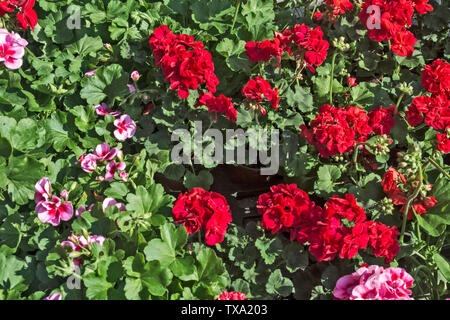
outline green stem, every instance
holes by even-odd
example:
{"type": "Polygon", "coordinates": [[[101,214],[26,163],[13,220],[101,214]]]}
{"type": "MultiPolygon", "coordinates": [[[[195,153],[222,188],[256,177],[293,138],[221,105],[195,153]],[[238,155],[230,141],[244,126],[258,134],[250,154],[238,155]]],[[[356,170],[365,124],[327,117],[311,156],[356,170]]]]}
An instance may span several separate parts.
{"type": "Polygon", "coordinates": [[[333,84],[334,71],[335,59],[336,57],[338,52],[336,51],[335,51],[332,58],[331,74],[330,81],[330,93],[329,98],[330,102],[330,106],[333,106],[333,98],[332,100],[333,88],[332,86],[333,84]]]}
{"type": "Polygon", "coordinates": [[[241,1],[239,0],[238,0],[238,4],[237,4],[233,20],[232,26],[230,32],[231,33],[234,29],[234,28],[237,18],[238,13],[241,5],[241,1]]]}
{"type": "Polygon", "coordinates": [[[412,202],[419,194],[423,184],[423,177],[421,164],[419,162],[418,166],[419,178],[419,183],[417,187],[414,191],[412,195],[408,198],[403,215],[402,227],[400,236],[399,241],[402,245],[403,244],[404,238],[404,234],[406,229],[407,215],[408,217],[409,208],[412,202]]]}
{"type": "Polygon", "coordinates": [[[315,12],[317,8],[317,5],[318,1],[316,0],[314,6],[313,11],[312,11],[310,19],[312,20],[315,12]]]}
{"type": "Polygon", "coordinates": [[[405,92],[402,92],[402,93],[399,97],[396,104],[394,112],[394,115],[396,115],[398,111],[399,106],[405,94],[405,92]]]}
{"type": "Polygon", "coordinates": [[[437,163],[430,157],[429,160],[430,163],[434,166],[448,179],[450,179],[450,175],[437,163]]]}
{"type": "Polygon", "coordinates": [[[202,242],[201,234],[201,230],[199,230],[198,233],[198,241],[200,245],[202,242]]]}
{"type": "Polygon", "coordinates": [[[366,145],[366,143],[364,142],[360,142],[362,143],[357,143],[355,146],[353,156],[353,162],[355,166],[356,170],[358,170],[357,159],[358,154],[358,150],[361,145],[366,145]]]}
{"type": "Polygon", "coordinates": [[[28,53],[35,58],[36,58],[36,55],[27,47],[25,47],[25,48],[27,52],[28,53]]]}

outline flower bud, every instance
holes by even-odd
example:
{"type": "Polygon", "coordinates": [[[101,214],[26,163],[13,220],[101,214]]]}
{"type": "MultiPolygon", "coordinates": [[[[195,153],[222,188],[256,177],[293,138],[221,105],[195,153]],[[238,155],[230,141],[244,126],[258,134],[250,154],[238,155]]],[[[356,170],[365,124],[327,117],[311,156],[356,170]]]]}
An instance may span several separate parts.
{"type": "Polygon", "coordinates": [[[138,71],[133,71],[131,74],[131,79],[135,82],[137,82],[140,78],[141,76],[138,71]]]}

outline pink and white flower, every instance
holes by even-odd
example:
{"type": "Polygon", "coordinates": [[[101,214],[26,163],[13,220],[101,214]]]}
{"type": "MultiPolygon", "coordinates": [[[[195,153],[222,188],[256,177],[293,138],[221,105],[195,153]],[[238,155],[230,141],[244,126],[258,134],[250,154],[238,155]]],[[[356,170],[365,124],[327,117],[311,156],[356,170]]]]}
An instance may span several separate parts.
{"type": "Polygon", "coordinates": [[[95,106],[95,110],[97,114],[97,115],[102,116],[108,115],[117,116],[121,115],[121,112],[117,111],[112,111],[105,102],[95,106]]]}
{"type": "Polygon", "coordinates": [[[81,162],[81,167],[83,170],[84,171],[88,173],[91,173],[97,169],[97,156],[96,156],[92,154],[86,154],[88,155],[84,155],[77,161],[81,162]]]}
{"type": "Polygon", "coordinates": [[[38,203],[42,201],[45,201],[49,199],[51,194],[51,184],[49,178],[41,178],[35,185],[35,193],[34,198],[36,203],[38,203]]]}
{"type": "MultiPolygon", "coordinates": [[[[70,247],[72,251],[81,252],[83,247],[84,248],[89,249],[89,245],[90,245],[95,242],[99,244],[99,245],[103,245],[103,244],[106,239],[105,237],[96,235],[89,235],[87,240],[83,235],[80,236],[72,235],[68,237],[68,240],[61,242],[61,246],[66,247],[66,246],[70,247]]],[[[83,261],[82,258],[74,258],[73,261],[75,266],[77,266],[81,265],[83,261]]]]}
{"type": "Polygon", "coordinates": [[[119,177],[125,182],[129,181],[128,180],[128,173],[127,173],[123,171],[121,173],[120,171],[119,177]]]}
{"type": "Polygon", "coordinates": [[[118,203],[115,199],[111,198],[107,197],[109,198],[105,198],[102,204],[103,213],[104,212],[106,212],[106,209],[111,206],[116,206],[119,210],[120,211],[126,211],[125,205],[122,203],[118,203]]]}
{"type": "Polygon", "coordinates": [[[44,300],[62,300],[62,294],[58,292],[55,293],[50,295],[43,299],[44,300]]]}
{"type": "Polygon", "coordinates": [[[67,221],[71,219],[73,215],[73,205],[69,202],[62,202],[61,199],[55,196],[52,196],[51,200],[40,201],[36,206],[35,209],[38,215],[39,220],[44,223],[48,223],[54,226],[58,226],[61,220],[63,221],[67,221]]]}
{"type": "Polygon", "coordinates": [[[115,120],[114,125],[118,128],[114,131],[114,135],[118,140],[122,141],[127,139],[133,137],[136,131],[136,125],[129,115],[122,115],[120,118],[115,120]]]}
{"type": "Polygon", "coordinates": [[[94,206],[94,204],[91,204],[86,210],[86,207],[82,205],[77,209],[75,213],[75,217],[80,218],[84,212],[92,210],[92,209],[94,206]]]}
{"type": "Polygon", "coordinates": [[[108,143],[104,142],[104,143],[97,145],[97,146],[93,154],[93,155],[97,157],[97,160],[104,162],[108,160],[112,160],[116,156],[118,152],[118,148],[113,148],[111,149],[108,143]]]}
{"type": "Polygon", "coordinates": [[[68,200],[69,194],[69,192],[65,189],[60,192],[60,195],[64,200],[68,200]]]}
{"type": "MultiPolygon", "coordinates": [[[[71,202],[62,202],[60,198],[51,194],[51,184],[49,179],[45,177],[39,180],[35,185],[35,196],[34,196],[36,204],[35,210],[37,214],[40,221],[44,223],[48,223],[54,226],[59,225],[61,220],[66,221],[70,220],[73,215],[73,207],[71,202]]],[[[64,196],[67,192],[67,196],[68,198],[68,193],[65,189],[60,193],[64,196]]]]}
{"type": "Polygon", "coordinates": [[[115,160],[111,160],[106,167],[107,172],[105,175],[105,180],[107,181],[111,181],[114,177],[117,171],[121,171],[125,169],[126,168],[126,164],[123,162],[119,162],[117,165],[115,160]]]}
{"type": "Polygon", "coordinates": [[[17,69],[21,67],[23,63],[22,59],[25,53],[25,47],[29,44],[26,40],[21,38],[20,35],[13,33],[15,32],[10,33],[5,29],[0,29],[0,62],[4,62],[5,67],[12,69],[17,69]]]}

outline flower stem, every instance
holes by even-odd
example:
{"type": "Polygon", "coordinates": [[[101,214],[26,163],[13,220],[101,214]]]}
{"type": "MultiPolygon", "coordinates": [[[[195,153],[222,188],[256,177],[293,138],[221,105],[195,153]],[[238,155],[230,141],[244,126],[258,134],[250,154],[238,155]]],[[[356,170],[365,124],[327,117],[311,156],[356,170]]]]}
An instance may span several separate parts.
{"type": "Polygon", "coordinates": [[[312,20],[315,12],[317,8],[318,1],[316,0],[314,2],[314,7],[312,12],[311,15],[310,19],[312,20]]]}
{"type": "Polygon", "coordinates": [[[238,13],[241,5],[241,2],[242,1],[238,0],[238,5],[237,3],[236,8],[233,20],[232,26],[230,32],[231,33],[234,29],[235,24],[236,22],[238,13]]]}
{"type": "Polygon", "coordinates": [[[396,104],[394,112],[394,114],[395,116],[398,112],[399,107],[402,100],[405,94],[405,92],[402,92],[402,93],[399,97],[396,104]]]}
{"type": "Polygon", "coordinates": [[[330,102],[330,106],[334,105],[333,104],[332,93],[333,95],[333,83],[334,71],[335,59],[337,55],[337,53],[339,52],[335,51],[332,58],[331,74],[330,81],[330,89],[329,87],[330,93],[329,98],[330,102]]]}
{"type": "Polygon", "coordinates": [[[450,175],[437,163],[436,163],[430,156],[429,161],[434,166],[448,179],[450,179],[450,175]]]}
{"type": "Polygon", "coordinates": [[[408,199],[406,203],[404,212],[403,216],[402,227],[400,236],[399,241],[402,245],[403,244],[404,238],[404,234],[406,229],[407,215],[408,217],[409,208],[414,199],[419,195],[421,188],[422,190],[423,181],[423,177],[421,164],[419,162],[418,166],[419,178],[419,183],[417,187],[414,191],[413,193],[408,199]]]}
{"type": "Polygon", "coordinates": [[[198,233],[198,242],[201,244],[202,243],[201,230],[199,230],[198,233]]]}

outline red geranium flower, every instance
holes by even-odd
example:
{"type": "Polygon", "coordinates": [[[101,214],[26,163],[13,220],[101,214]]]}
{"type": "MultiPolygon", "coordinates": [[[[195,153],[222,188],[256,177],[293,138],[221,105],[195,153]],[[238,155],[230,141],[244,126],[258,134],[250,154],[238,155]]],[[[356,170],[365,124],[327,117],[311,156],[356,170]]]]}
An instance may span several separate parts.
{"type": "Polygon", "coordinates": [[[450,151],[450,140],[445,133],[437,133],[436,136],[438,142],[438,146],[437,149],[445,153],[449,153],[450,151]]]}
{"type": "Polygon", "coordinates": [[[222,94],[218,97],[214,97],[211,92],[207,92],[201,96],[198,100],[197,105],[203,105],[207,106],[210,112],[220,113],[224,114],[227,118],[233,122],[236,122],[237,116],[237,112],[234,107],[234,105],[231,101],[232,99],[224,96],[222,94]]]}
{"type": "Polygon", "coordinates": [[[395,109],[395,106],[390,106],[392,107],[384,109],[381,105],[378,109],[374,109],[370,111],[368,115],[370,119],[369,124],[373,131],[377,135],[385,135],[383,134],[389,135],[392,127],[397,123],[393,117],[395,109]]]}
{"type": "Polygon", "coordinates": [[[440,59],[436,59],[430,64],[425,66],[422,72],[422,86],[429,92],[433,94],[444,94],[448,98],[450,98],[450,64],[446,63],[440,59]]]}
{"type": "Polygon", "coordinates": [[[171,85],[171,90],[177,90],[179,97],[183,99],[189,97],[189,90],[197,90],[201,85],[205,85],[214,94],[219,81],[214,72],[214,67],[211,54],[204,49],[203,43],[194,41],[193,37],[184,34],[178,35],[172,33],[167,26],[163,25],[155,29],[149,40],[150,46],[154,51],[156,65],[161,66],[164,74],[171,85]]]}
{"type": "Polygon", "coordinates": [[[208,245],[214,245],[223,241],[228,225],[232,220],[230,209],[225,197],[217,193],[207,191],[201,188],[193,188],[188,192],[180,195],[176,201],[172,210],[173,218],[175,222],[184,224],[188,233],[192,234],[198,232],[201,228],[205,230],[205,240],[208,245]]]}
{"type": "MultiPolygon", "coordinates": [[[[255,102],[259,103],[263,101],[263,97],[268,100],[271,104],[273,108],[277,109],[279,100],[280,99],[278,95],[278,89],[276,88],[272,90],[270,83],[261,77],[258,76],[253,79],[250,79],[248,83],[246,84],[242,90],[242,94],[251,100],[255,102]]],[[[259,104],[262,114],[266,113],[265,109],[259,104]]]]}
{"type": "Polygon", "coordinates": [[[33,31],[36,24],[38,20],[36,12],[33,9],[36,0],[9,0],[7,1],[0,1],[0,17],[4,16],[8,12],[14,12],[15,8],[19,8],[20,12],[15,15],[19,21],[19,25],[22,29],[26,30],[29,25],[33,31]]]}
{"type": "Polygon", "coordinates": [[[410,56],[413,54],[414,50],[413,46],[414,46],[417,41],[412,33],[408,31],[401,31],[403,32],[398,32],[393,39],[392,46],[392,51],[403,57],[410,56]]]}

